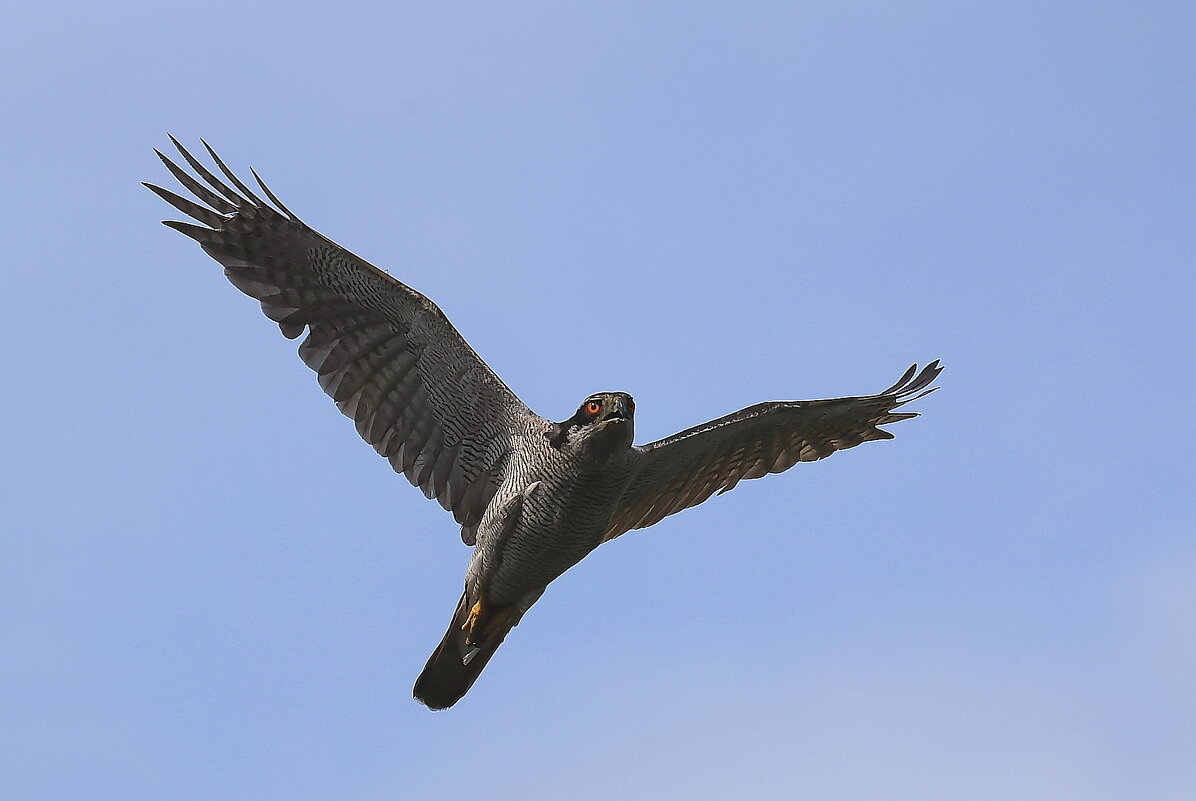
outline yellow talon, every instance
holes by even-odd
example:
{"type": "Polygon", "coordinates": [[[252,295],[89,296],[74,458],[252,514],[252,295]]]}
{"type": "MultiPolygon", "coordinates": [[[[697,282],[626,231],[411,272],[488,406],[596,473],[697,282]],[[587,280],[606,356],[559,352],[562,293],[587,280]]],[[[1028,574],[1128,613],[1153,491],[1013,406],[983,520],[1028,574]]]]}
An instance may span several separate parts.
{"type": "Polygon", "coordinates": [[[467,642],[471,639],[468,635],[472,635],[474,629],[477,624],[479,619],[483,613],[483,605],[481,600],[479,599],[470,610],[465,623],[461,626],[461,630],[467,633],[467,642]]]}

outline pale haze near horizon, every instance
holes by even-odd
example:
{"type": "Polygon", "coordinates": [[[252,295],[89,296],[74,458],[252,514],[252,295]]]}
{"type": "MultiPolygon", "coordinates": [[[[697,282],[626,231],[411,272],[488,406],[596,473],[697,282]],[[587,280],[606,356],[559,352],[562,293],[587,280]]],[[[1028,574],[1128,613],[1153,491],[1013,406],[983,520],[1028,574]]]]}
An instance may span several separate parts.
{"type": "Polygon", "coordinates": [[[5,533],[0,561],[0,797],[16,799],[722,799],[1190,799],[1196,796],[1196,517],[1190,465],[1196,180],[1196,10],[1183,3],[507,4],[293,6],[268,2],[243,8],[124,3],[10,10],[4,53],[5,268],[5,533]],[[307,223],[433,298],[492,367],[539,414],[563,420],[590,391],[621,388],[637,397],[637,442],[646,442],[758,401],[867,393],[887,387],[910,362],[944,359],[943,385],[884,441],[755,482],[603,548],[553,585],[457,708],[433,715],[410,699],[410,685],[449,621],[468,557],[451,519],[362,444],[276,329],[194,244],[156,222],[177,215],[137,182],[173,183],[150,149],[168,147],[167,131],[193,146],[204,136],[238,172],[253,166],[307,223]]]}

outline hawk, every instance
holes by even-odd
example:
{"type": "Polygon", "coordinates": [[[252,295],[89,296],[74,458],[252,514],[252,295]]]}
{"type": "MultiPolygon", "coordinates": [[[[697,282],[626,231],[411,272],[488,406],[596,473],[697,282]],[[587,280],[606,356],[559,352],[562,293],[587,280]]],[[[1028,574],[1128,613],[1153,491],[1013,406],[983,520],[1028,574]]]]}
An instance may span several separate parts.
{"type": "Polygon", "coordinates": [[[487,366],[431,300],[308,227],[250,170],[265,200],[234,175],[207,143],[203,143],[222,179],[170,137],[194,176],[159,151],[154,151],[194,201],[147,182],[147,188],[199,224],[167,220],[163,223],[197,241],[236,288],[255,299],[288,339],[306,335],[297,350],[341,412],[353,420],[359,434],[413,484],[455,516],[463,542],[473,547],[461,596],[446,633],[415,683],[413,697],[434,710],[450,707],[466,693],[504,639],[550,583],[601,544],[732,489],[741,480],[763,477],[868,441],[893,438],[882,426],[917,416],[897,409],[929,392],[941,369],[938,360],[908,369],[894,385],[878,394],[813,401],[777,401],[758,404],[645,445],[633,445],[634,401],[626,392],[604,391],[587,396],[571,416],[558,423],[535,414],[487,366]]]}

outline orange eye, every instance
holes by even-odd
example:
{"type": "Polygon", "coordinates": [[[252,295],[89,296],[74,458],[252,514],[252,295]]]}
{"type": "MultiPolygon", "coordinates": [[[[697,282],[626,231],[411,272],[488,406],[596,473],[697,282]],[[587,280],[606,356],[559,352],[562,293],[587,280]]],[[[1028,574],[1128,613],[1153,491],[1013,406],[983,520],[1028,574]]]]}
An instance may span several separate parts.
{"type": "Polygon", "coordinates": [[[596,415],[601,411],[601,404],[597,401],[592,400],[587,402],[584,408],[587,414],[596,415]]]}

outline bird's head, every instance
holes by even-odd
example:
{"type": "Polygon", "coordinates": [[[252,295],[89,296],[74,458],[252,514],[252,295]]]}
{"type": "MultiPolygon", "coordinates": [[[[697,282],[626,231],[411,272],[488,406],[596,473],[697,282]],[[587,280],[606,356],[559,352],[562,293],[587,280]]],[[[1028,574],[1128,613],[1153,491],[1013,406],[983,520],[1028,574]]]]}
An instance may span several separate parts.
{"type": "Polygon", "coordinates": [[[567,420],[556,424],[549,436],[550,443],[557,448],[597,447],[612,451],[618,447],[630,448],[633,438],[634,401],[629,394],[622,392],[600,392],[591,395],[583,401],[574,415],[567,420]]]}

